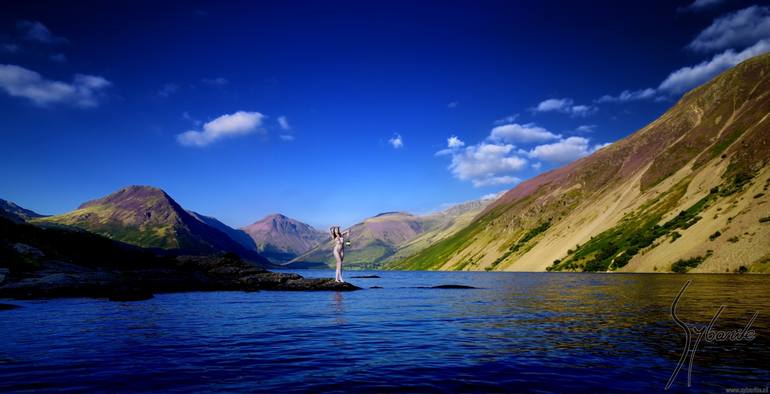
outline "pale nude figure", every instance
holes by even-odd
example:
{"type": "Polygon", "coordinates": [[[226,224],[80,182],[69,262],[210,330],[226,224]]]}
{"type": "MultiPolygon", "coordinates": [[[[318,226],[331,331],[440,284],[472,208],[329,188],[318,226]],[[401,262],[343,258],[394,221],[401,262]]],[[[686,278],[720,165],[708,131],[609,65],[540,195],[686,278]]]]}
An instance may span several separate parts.
{"type": "Polygon", "coordinates": [[[336,260],[336,271],[335,282],[344,282],[342,277],[341,272],[342,263],[344,258],[345,238],[350,237],[350,230],[344,231],[346,232],[341,232],[339,226],[334,226],[330,228],[331,235],[334,243],[333,253],[336,260]]]}

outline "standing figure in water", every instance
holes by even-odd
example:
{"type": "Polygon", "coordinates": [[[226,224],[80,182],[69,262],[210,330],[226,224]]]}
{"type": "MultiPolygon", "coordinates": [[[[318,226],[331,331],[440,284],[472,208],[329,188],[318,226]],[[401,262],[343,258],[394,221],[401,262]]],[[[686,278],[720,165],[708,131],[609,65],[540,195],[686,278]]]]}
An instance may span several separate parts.
{"type": "Polygon", "coordinates": [[[335,282],[344,282],[341,273],[341,269],[344,256],[345,238],[350,237],[350,230],[345,231],[344,233],[340,231],[339,226],[334,226],[330,228],[331,235],[334,245],[333,253],[336,260],[336,271],[335,282]]]}

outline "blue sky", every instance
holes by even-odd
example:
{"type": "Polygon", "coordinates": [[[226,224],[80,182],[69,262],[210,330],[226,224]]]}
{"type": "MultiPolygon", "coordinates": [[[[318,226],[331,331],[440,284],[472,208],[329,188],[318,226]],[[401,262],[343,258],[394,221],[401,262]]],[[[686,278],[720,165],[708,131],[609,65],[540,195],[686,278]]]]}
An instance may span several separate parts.
{"type": "Polygon", "coordinates": [[[322,228],[333,223],[349,225],[380,212],[397,210],[421,213],[513,188],[517,182],[585,155],[631,133],[658,117],[684,92],[743,59],[770,50],[770,10],[767,3],[721,0],[624,2],[397,1],[391,2],[332,1],[221,2],[79,2],[72,4],[31,1],[0,5],[0,197],[45,214],[63,213],[86,201],[135,183],[161,187],[185,207],[218,218],[233,226],[244,226],[270,213],[280,212],[322,228]]]}

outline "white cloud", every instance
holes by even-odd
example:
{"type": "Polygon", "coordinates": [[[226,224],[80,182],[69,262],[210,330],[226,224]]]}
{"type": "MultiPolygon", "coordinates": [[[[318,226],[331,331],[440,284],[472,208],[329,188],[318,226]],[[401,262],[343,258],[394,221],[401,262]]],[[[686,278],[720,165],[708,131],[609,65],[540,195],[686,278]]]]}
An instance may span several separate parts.
{"type": "MultiPolygon", "coordinates": [[[[614,102],[621,102],[651,99],[659,102],[664,101],[672,95],[679,95],[708,81],[724,71],[750,58],[770,51],[770,7],[752,6],[715,19],[711,25],[700,33],[696,37],[687,47],[693,51],[706,52],[725,49],[720,53],[716,54],[710,59],[691,66],[686,66],[672,72],[661,82],[657,88],[649,88],[632,91],[626,90],[617,96],[605,95],[594,101],[599,103],[614,102]]],[[[716,2],[702,1],[703,5],[716,2]]],[[[693,5],[700,2],[696,1],[693,5]]]]}
{"type": "Polygon", "coordinates": [[[542,142],[560,138],[562,137],[532,123],[524,124],[518,124],[514,123],[495,127],[491,130],[490,138],[493,140],[507,142],[527,143],[536,142],[542,142]]]}
{"type": "Polygon", "coordinates": [[[17,22],[17,28],[25,39],[36,42],[47,44],[52,44],[65,43],[69,40],[65,38],[56,36],[43,24],[41,22],[35,21],[22,20],[22,21],[17,22]]]}
{"type": "Polygon", "coordinates": [[[522,169],[527,163],[526,159],[516,156],[513,145],[509,144],[487,143],[480,144],[451,150],[452,159],[449,169],[456,178],[465,181],[471,181],[475,187],[514,183],[520,180],[509,174],[522,169]]]}
{"type": "Polygon", "coordinates": [[[288,120],[286,116],[279,116],[277,119],[277,121],[279,125],[282,130],[290,130],[291,128],[289,124],[288,120]]]}
{"type": "Polygon", "coordinates": [[[582,133],[590,133],[594,132],[597,126],[592,124],[590,125],[581,125],[576,128],[576,131],[582,133]]]}
{"type": "Polygon", "coordinates": [[[447,107],[451,109],[456,108],[459,106],[459,102],[455,101],[448,103],[447,107]]]}
{"type": "Polygon", "coordinates": [[[660,85],[658,89],[664,91],[676,94],[682,93],[699,85],[709,80],[727,69],[736,65],[741,62],[750,58],[770,51],[770,40],[762,40],[750,47],[736,53],[734,50],[730,49],[722,53],[715,55],[711,60],[705,61],[693,66],[684,67],[671,73],[660,85]]]}
{"type": "Polygon", "coordinates": [[[589,142],[587,138],[579,137],[570,137],[554,143],[541,145],[537,146],[529,151],[529,157],[534,158],[553,163],[561,164],[570,162],[589,154],[589,142]]]}
{"type": "Polygon", "coordinates": [[[613,143],[608,142],[606,143],[593,145],[595,146],[592,148],[592,152],[598,151],[599,150],[603,148],[612,144],[613,143]]]}
{"type": "Polygon", "coordinates": [[[41,106],[61,103],[73,105],[80,107],[94,107],[98,105],[104,90],[112,84],[103,77],[90,75],[76,74],[71,83],[44,79],[38,72],[14,65],[0,64],[0,88],[10,95],[16,97],[22,97],[30,100],[34,103],[41,106]]]}
{"type": "Polygon", "coordinates": [[[295,140],[295,138],[293,135],[289,134],[282,134],[278,136],[280,137],[280,139],[286,142],[291,142],[295,140]]]}
{"type": "Polygon", "coordinates": [[[466,144],[465,143],[457,137],[453,135],[447,139],[447,144],[448,148],[458,148],[462,147],[466,144]]]}
{"type": "Polygon", "coordinates": [[[566,111],[573,104],[573,100],[568,98],[564,98],[562,99],[548,99],[541,102],[534,108],[534,111],[540,112],[561,111],[566,111]]]}
{"type": "MultiPolygon", "coordinates": [[[[591,147],[589,138],[571,137],[565,139],[543,128],[531,124],[523,125],[513,124],[494,127],[488,137],[483,141],[475,145],[464,146],[466,144],[454,135],[447,139],[447,148],[437,151],[435,156],[451,156],[451,162],[448,168],[454,177],[463,181],[469,181],[476,187],[513,184],[522,180],[514,174],[526,168],[528,164],[528,158],[540,160],[529,165],[538,172],[542,167],[541,161],[560,164],[566,163],[585,156],[606,145],[595,145],[591,147]],[[524,143],[541,143],[553,140],[559,141],[538,145],[528,150],[515,147],[511,142],[524,143]]],[[[594,125],[585,125],[578,128],[584,130],[593,130],[594,125]]]]}
{"type": "Polygon", "coordinates": [[[202,81],[206,84],[216,86],[223,86],[228,84],[229,82],[226,78],[222,77],[217,77],[213,78],[203,78],[202,81]]]}
{"type": "Polygon", "coordinates": [[[166,98],[170,97],[178,91],[179,87],[178,85],[172,83],[168,83],[166,84],[165,84],[159,89],[157,94],[161,97],[166,98]]]}
{"type": "Polygon", "coordinates": [[[770,38],[770,7],[760,7],[755,5],[715,19],[711,25],[700,33],[686,48],[700,52],[707,52],[732,48],[744,48],[761,40],[770,38]]]}
{"type": "Polygon", "coordinates": [[[476,187],[481,187],[503,185],[509,185],[521,182],[520,178],[513,176],[497,176],[495,177],[491,177],[480,179],[476,179],[472,181],[473,185],[476,187]]]}
{"type": "Polygon", "coordinates": [[[597,109],[595,107],[586,105],[574,105],[574,101],[570,98],[563,98],[561,99],[549,99],[542,101],[535,107],[530,110],[533,112],[538,112],[542,113],[549,112],[557,112],[569,114],[573,116],[579,116],[584,117],[594,113],[597,109]]]}
{"type": "Polygon", "coordinates": [[[202,131],[191,130],[177,135],[177,141],[181,144],[187,146],[205,146],[222,138],[235,136],[246,135],[258,131],[265,116],[258,112],[251,112],[239,111],[232,114],[226,114],[204,124],[202,131]]]}
{"type": "Polygon", "coordinates": [[[490,200],[495,200],[497,199],[507,191],[499,191],[501,192],[493,193],[489,193],[484,195],[479,199],[483,201],[490,200]]]}
{"type": "Polygon", "coordinates": [[[388,142],[394,149],[398,149],[403,148],[403,140],[401,135],[396,133],[393,137],[388,140],[388,142]]]}
{"type": "Polygon", "coordinates": [[[623,102],[643,100],[655,98],[657,92],[655,89],[649,88],[644,89],[636,90],[635,91],[625,90],[616,96],[609,95],[605,95],[594,101],[598,103],[623,102]]]}
{"type": "Polygon", "coordinates": [[[541,145],[535,147],[528,152],[528,157],[558,164],[565,164],[586,156],[610,144],[599,144],[589,147],[589,139],[582,137],[578,137],[572,136],[554,143],[541,145]]]}

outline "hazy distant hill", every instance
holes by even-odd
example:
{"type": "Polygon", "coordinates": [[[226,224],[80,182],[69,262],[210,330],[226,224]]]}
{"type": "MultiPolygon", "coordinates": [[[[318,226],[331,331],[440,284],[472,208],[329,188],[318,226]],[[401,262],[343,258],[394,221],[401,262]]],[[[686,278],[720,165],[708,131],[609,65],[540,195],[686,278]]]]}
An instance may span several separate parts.
{"type": "Polygon", "coordinates": [[[194,252],[209,252],[230,251],[235,252],[253,261],[268,263],[253,251],[249,251],[224,233],[191,215],[161,189],[148,186],[130,186],[104,197],[84,203],[75,210],[66,214],[35,219],[31,222],[38,224],[56,224],[76,227],[120,241],[144,247],[154,247],[168,249],[182,249],[194,252]]]}
{"type": "MultiPolygon", "coordinates": [[[[345,262],[346,266],[383,267],[395,258],[423,248],[450,234],[458,227],[468,223],[474,215],[480,212],[491,201],[473,201],[451,207],[441,212],[420,216],[402,212],[390,212],[377,215],[351,227],[351,247],[346,249],[345,262]]],[[[291,264],[314,262],[319,262],[331,266],[335,264],[330,236],[326,235],[324,242],[294,260],[291,264]]]]}
{"type": "Polygon", "coordinates": [[[278,263],[287,262],[315,247],[329,235],[324,232],[319,231],[307,224],[285,216],[281,214],[272,214],[252,224],[241,229],[246,234],[253,240],[259,253],[271,261],[278,263]]]}
{"type": "Polygon", "coordinates": [[[685,95],[661,117],[640,130],[584,158],[526,181],[506,193],[468,225],[449,237],[403,259],[397,267],[415,269],[478,270],[511,270],[664,271],[722,272],[739,270],[766,271],[770,266],[770,208],[768,201],[770,181],[770,53],[746,61],[685,95]]]}

